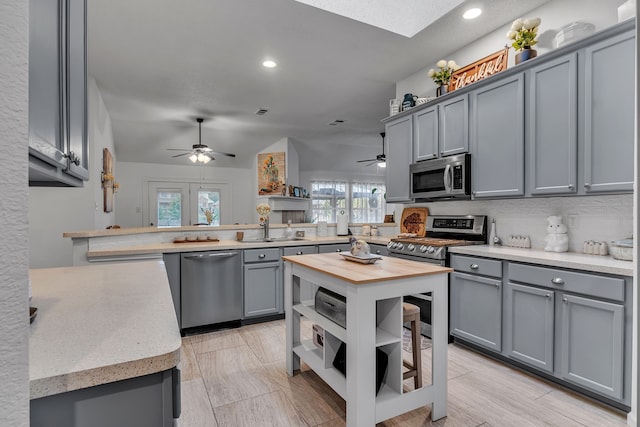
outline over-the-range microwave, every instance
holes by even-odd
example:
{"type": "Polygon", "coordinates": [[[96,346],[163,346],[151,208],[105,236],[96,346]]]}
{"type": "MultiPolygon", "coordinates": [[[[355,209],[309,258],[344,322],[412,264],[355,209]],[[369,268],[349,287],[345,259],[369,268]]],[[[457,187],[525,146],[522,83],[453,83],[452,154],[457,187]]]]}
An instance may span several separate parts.
{"type": "Polygon", "coordinates": [[[470,174],[470,156],[468,153],[438,159],[428,160],[412,164],[410,168],[411,189],[410,194],[412,199],[451,199],[456,198],[469,199],[471,195],[470,174]]]}

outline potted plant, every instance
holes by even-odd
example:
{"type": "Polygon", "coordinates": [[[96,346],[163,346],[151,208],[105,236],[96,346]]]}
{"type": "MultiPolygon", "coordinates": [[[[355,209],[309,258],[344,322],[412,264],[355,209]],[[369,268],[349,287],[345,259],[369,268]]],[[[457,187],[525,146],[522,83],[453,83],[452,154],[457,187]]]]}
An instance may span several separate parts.
{"type": "Polygon", "coordinates": [[[443,94],[447,93],[449,84],[453,73],[461,67],[453,60],[447,61],[443,59],[438,61],[436,65],[438,68],[438,70],[432,69],[428,70],[428,74],[438,86],[436,90],[436,96],[439,96],[443,94]]]}
{"type": "Polygon", "coordinates": [[[541,22],[540,18],[517,18],[512,24],[511,28],[507,34],[507,38],[512,41],[512,47],[518,51],[515,58],[515,63],[518,64],[523,61],[533,58],[537,56],[537,51],[531,48],[533,46],[538,43],[536,39],[539,26],[541,22]]]}

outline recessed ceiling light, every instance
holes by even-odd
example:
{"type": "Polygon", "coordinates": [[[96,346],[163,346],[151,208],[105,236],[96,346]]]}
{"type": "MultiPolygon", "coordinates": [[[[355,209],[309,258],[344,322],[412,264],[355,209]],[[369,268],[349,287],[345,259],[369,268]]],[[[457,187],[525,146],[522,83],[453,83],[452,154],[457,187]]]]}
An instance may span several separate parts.
{"type": "Polygon", "coordinates": [[[482,11],[480,8],[473,8],[466,10],[463,15],[463,18],[469,20],[474,19],[481,15],[482,11]]]}
{"type": "Polygon", "coordinates": [[[271,60],[265,60],[262,64],[264,67],[269,68],[273,68],[277,66],[277,64],[275,61],[271,60]]]}

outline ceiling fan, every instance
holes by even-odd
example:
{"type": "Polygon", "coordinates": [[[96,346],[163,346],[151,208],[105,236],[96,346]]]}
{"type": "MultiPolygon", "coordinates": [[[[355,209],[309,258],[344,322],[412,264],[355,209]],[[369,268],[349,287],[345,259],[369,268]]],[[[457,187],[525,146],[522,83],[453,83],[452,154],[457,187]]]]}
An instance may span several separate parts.
{"type": "Polygon", "coordinates": [[[191,149],[175,149],[169,148],[170,151],[187,151],[184,153],[175,155],[171,157],[180,157],[189,155],[189,159],[194,163],[203,163],[205,164],[212,160],[215,160],[214,154],[217,155],[221,155],[236,158],[235,154],[214,151],[206,145],[202,144],[201,137],[201,126],[204,119],[202,118],[196,118],[198,125],[199,131],[198,144],[194,144],[191,149]]]}
{"type": "Polygon", "coordinates": [[[385,132],[381,132],[380,134],[382,138],[382,154],[377,155],[375,159],[358,160],[357,162],[370,162],[364,166],[370,166],[374,164],[376,164],[380,167],[386,167],[386,158],[384,150],[384,142],[385,132]]]}

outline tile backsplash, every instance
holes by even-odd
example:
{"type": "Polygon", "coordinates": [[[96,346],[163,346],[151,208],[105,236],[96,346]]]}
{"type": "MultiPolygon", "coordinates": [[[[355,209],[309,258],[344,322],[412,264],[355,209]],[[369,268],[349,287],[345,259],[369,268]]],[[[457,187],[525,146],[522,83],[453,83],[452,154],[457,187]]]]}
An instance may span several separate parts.
{"type": "MultiPolygon", "coordinates": [[[[488,216],[489,226],[492,219],[496,220],[497,235],[505,241],[511,235],[528,235],[531,240],[531,247],[535,249],[543,249],[547,223],[546,218],[552,215],[560,215],[568,228],[569,252],[582,252],[584,240],[609,241],[630,237],[633,231],[633,194],[625,195],[539,198],[468,201],[444,201],[432,203],[409,205],[413,207],[427,206],[431,215],[453,214],[458,215],[471,214],[488,216]]],[[[402,206],[397,205],[396,216],[401,215],[402,206]]]]}

